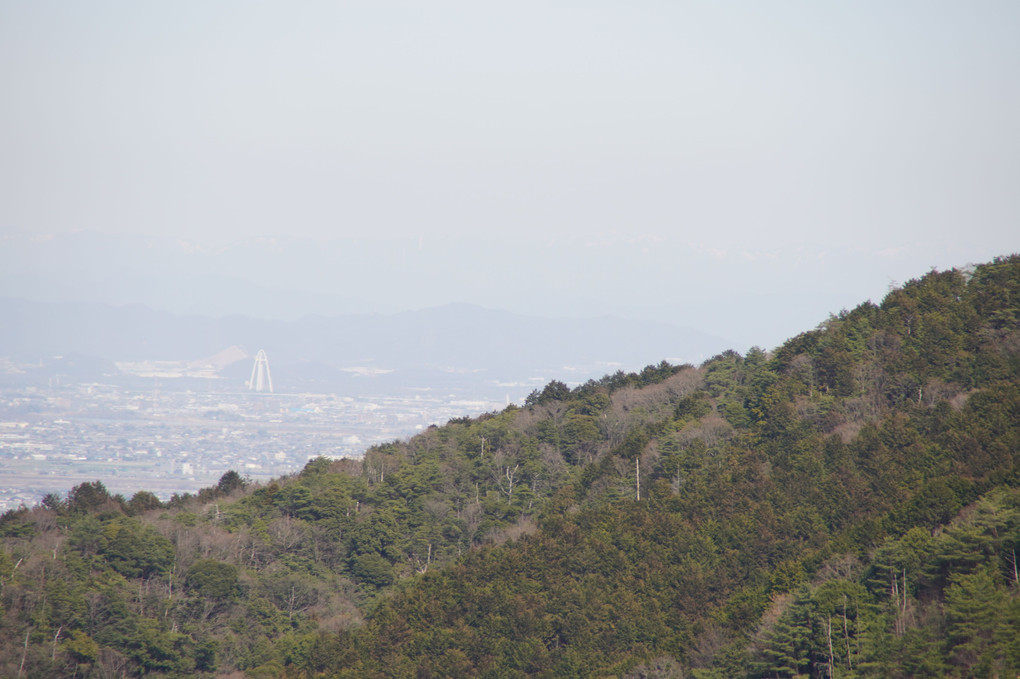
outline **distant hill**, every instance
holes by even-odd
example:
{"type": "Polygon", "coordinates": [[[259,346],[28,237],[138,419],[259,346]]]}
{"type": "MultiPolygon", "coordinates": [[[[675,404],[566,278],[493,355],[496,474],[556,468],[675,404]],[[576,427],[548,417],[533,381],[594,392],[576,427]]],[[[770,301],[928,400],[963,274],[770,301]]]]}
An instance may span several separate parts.
{"type": "MultiPolygon", "coordinates": [[[[377,389],[397,388],[401,385],[441,387],[445,384],[521,382],[530,378],[559,376],[579,382],[618,368],[633,369],[665,357],[680,362],[698,362],[726,347],[725,340],[688,328],[608,317],[588,319],[555,319],[525,316],[460,304],[389,315],[308,316],[293,322],[261,320],[235,316],[218,318],[171,314],[137,306],[118,307],[83,303],[42,303],[0,298],[0,313],[6,321],[0,330],[0,355],[33,362],[71,353],[109,361],[198,361],[235,347],[253,356],[260,348],[267,351],[278,388],[294,391],[312,384],[351,389],[371,374],[377,389]]],[[[234,380],[247,377],[251,366],[212,360],[234,380]]]]}
{"type": "Polygon", "coordinates": [[[696,366],[656,362],[635,373],[616,372],[571,388],[558,379],[531,393],[523,405],[465,419],[369,450],[361,460],[314,459],[296,474],[258,486],[229,471],[216,486],[163,504],[149,492],[119,498],[97,481],[0,517],[0,667],[2,676],[291,677],[623,677],[627,679],[1006,677],[1020,672],[1020,258],[1012,255],[966,270],[935,271],[792,338],[773,351],[723,352],[696,366]]]}
{"type": "MultiPolygon", "coordinates": [[[[292,321],[313,313],[328,317],[429,308],[450,300],[540,317],[595,317],[605,314],[693,327],[724,336],[742,350],[754,344],[771,347],[832,311],[884,295],[891,280],[904,280],[921,266],[960,264],[952,261],[932,260],[909,247],[876,254],[853,245],[820,249],[806,241],[803,248],[757,252],[738,242],[727,252],[704,248],[678,230],[674,237],[659,241],[625,233],[597,235],[581,230],[573,236],[522,238],[512,229],[490,231],[483,239],[458,236],[348,237],[338,234],[318,241],[295,235],[272,238],[247,238],[215,246],[185,241],[173,234],[144,236],[91,230],[46,234],[14,227],[0,230],[0,296],[48,302],[96,302],[119,306],[140,305],[177,314],[216,317],[231,315],[292,321]],[[774,310],[778,299],[784,303],[782,314],[774,310]],[[750,288],[739,281],[756,280],[750,288]]],[[[975,245],[975,251],[995,254],[975,245]]]]}

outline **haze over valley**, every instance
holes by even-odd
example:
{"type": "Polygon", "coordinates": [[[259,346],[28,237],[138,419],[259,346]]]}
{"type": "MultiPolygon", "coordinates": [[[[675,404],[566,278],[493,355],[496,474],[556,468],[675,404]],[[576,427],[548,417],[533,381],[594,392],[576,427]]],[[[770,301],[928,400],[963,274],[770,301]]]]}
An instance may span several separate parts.
{"type": "Polygon", "coordinates": [[[167,500],[172,494],[197,491],[233,468],[255,481],[293,472],[315,456],[359,457],[367,446],[408,436],[428,426],[522,402],[529,393],[555,378],[575,384],[621,370],[632,371],[667,357],[676,362],[699,362],[727,347],[725,340],[692,330],[651,322],[625,322],[619,319],[546,319],[457,305],[391,315],[310,316],[294,321],[170,314],[138,306],[123,307],[75,302],[45,303],[0,298],[0,316],[6,319],[0,340],[0,501],[6,507],[36,503],[46,495],[98,477],[126,496],[147,488],[167,500]],[[251,393],[256,350],[267,351],[274,393],[251,393]]]}

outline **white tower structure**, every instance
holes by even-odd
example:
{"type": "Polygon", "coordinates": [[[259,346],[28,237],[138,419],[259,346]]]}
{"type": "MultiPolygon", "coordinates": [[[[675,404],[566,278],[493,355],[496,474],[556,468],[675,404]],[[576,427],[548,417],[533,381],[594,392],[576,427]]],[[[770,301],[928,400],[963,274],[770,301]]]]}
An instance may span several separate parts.
{"type": "Polygon", "coordinates": [[[250,379],[248,383],[249,390],[261,393],[266,392],[273,393],[273,388],[268,359],[264,350],[260,349],[256,355],[250,379]]]}

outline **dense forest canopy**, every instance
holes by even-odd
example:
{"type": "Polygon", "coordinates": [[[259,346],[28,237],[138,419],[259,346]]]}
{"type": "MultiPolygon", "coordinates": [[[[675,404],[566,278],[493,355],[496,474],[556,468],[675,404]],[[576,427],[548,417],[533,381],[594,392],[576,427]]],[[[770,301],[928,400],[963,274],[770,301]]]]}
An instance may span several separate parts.
{"type": "Polygon", "coordinates": [[[881,302],[841,312],[771,351],[725,352],[700,366],[659,364],[634,374],[617,373],[572,389],[557,380],[530,395],[524,405],[432,428],[412,438],[369,449],[362,460],[314,459],[295,475],[257,486],[231,471],[214,487],[164,503],[150,493],[113,497],[98,480],[0,518],[0,675],[25,677],[622,677],[993,677],[1020,674],[1020,379],[1020,256],[1008,256],[968,270],[934,271],[893,291],[881,302]]]}

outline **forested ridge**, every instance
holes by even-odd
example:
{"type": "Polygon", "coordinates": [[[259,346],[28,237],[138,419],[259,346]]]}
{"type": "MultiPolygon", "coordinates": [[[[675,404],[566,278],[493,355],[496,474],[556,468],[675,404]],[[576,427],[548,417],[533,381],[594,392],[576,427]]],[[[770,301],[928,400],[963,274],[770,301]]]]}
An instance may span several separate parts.
{"type": "Polygon", "coordinates": [[[501,412],[461,419],[368,451],[362,461],[314,459],[298,474],[257,486],[230,472],[213,488],[164,503],[145,491],[129,499],[110,495],[99,480],[0,517],[0,677],[73,677],[691,677],[1010,677],[1020,674],[1020,255],[963,270],[933,271],[890,292],[879,306],[868,302],[832,317],[771,351],[725,352],[700,366],[659,364],[633,374],[617,373],[572,389],[557,381],[501,412]]]}

